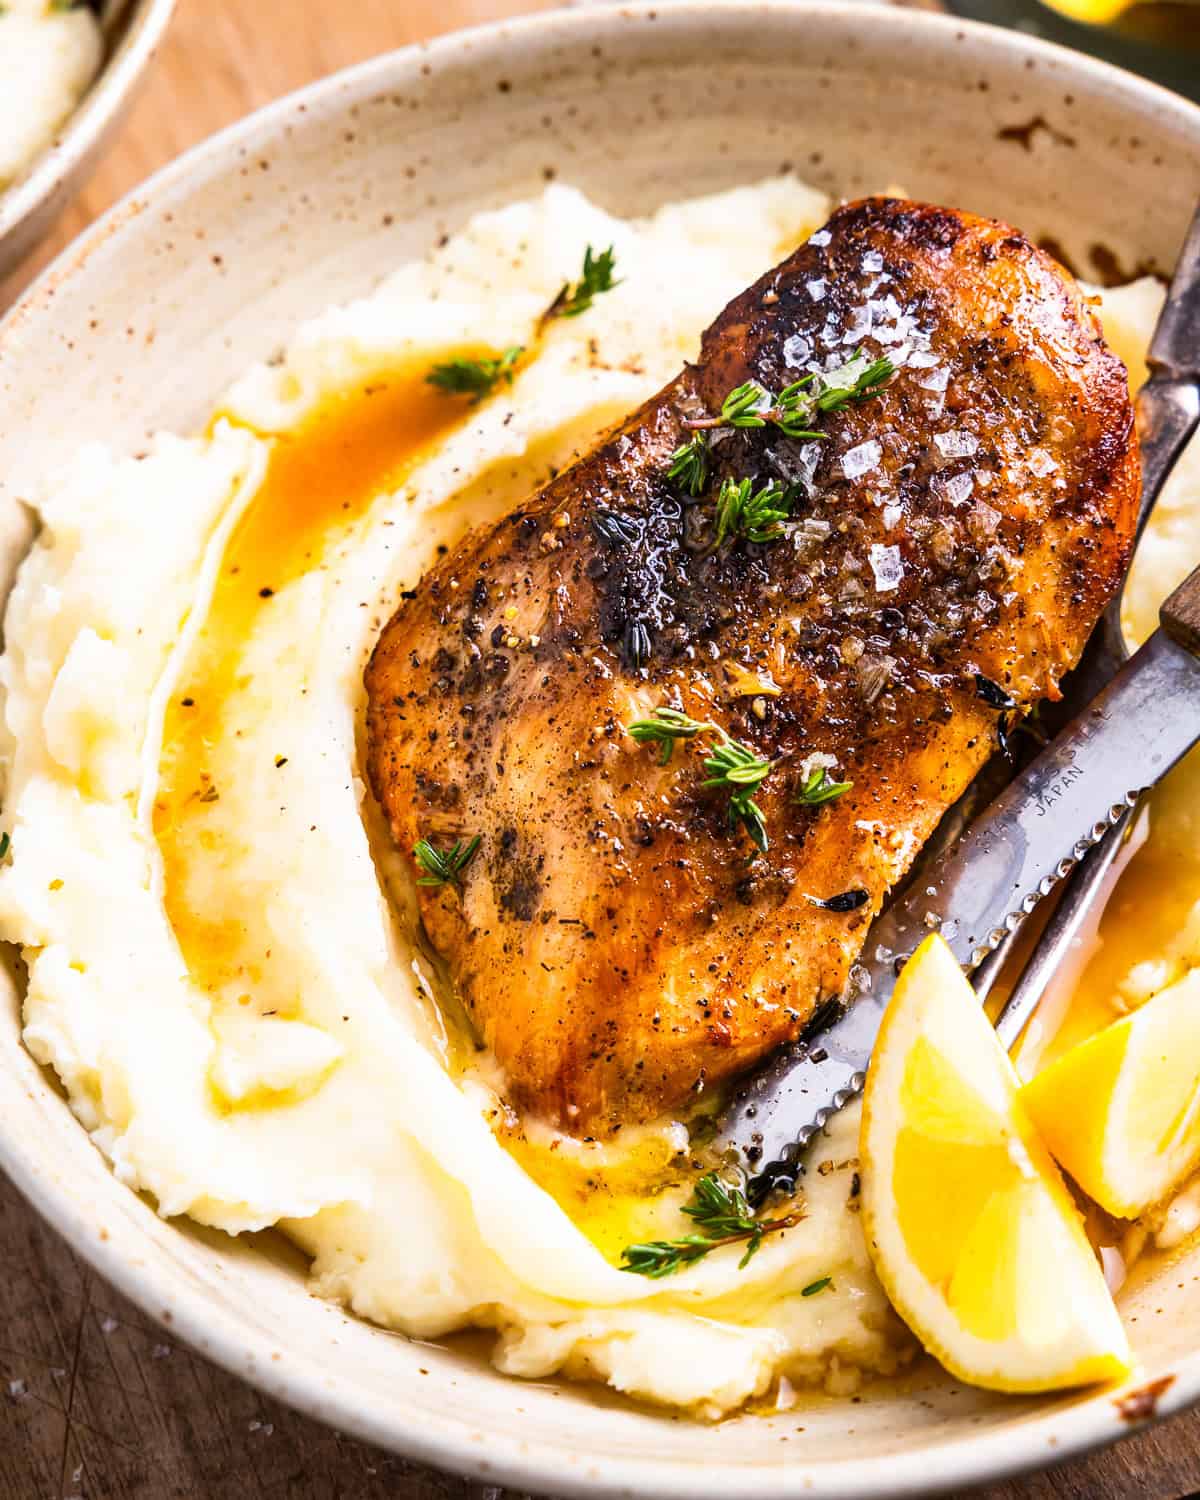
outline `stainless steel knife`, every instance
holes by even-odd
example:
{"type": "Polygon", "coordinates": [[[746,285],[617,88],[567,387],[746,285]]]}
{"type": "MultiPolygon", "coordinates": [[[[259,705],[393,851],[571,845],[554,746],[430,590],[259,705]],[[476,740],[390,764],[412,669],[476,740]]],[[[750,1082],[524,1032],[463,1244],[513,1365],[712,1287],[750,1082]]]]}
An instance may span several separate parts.
{"type": "Polygon", "coordinates": [[[1088,705],[1033,760],[970,827],[945,861],[907,890],[872,926],[867,948],[852,972],[850,992],[839,998],[837,1020],[777,1058],[740,1090],[720,1122],[714,1148],[727,1158],[732,1152],[749,1176],[751,1201],[759,1201],[771,1187],[793,1185],[801,1152],[828,1119],[862,1088],[876,1033],[902,963],[931,930],[939,928],[963,968],[971,970],[996,948],[1124,813],[1200,739],[1200,567],[1162,605],[1160,628],[1088,705]]]}

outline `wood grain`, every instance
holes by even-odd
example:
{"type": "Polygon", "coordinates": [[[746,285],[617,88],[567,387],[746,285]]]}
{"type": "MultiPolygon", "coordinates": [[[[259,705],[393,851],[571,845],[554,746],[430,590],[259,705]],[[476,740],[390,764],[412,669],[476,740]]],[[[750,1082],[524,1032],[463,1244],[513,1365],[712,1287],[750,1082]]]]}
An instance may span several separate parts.
{"type": "MultiPolygon", "coordinates": [[[[88,1270],[0,1177],[0,1500],[223,1500],[227,1497],[285,1497],[297,1500],[503,1500],[503,1493],[444,1476],[347,1439],[264,1398],[171,1340],[88,1270]]],[[[183,0],[167,43],[122,133],[38,260],[43,262],[134,184],[189,145],[279,94],[371,54],[455,27],[548,6],[546,0],[306,0],[183,0]]],[[[977,1493],[980,1500],[1172,1500],[1200,1489],[1200,1413],[1140,1433],[1092,1459],[977,1493]]],[[[0,288],[0,308],[17,291],[16,278],[0,288]]]]}

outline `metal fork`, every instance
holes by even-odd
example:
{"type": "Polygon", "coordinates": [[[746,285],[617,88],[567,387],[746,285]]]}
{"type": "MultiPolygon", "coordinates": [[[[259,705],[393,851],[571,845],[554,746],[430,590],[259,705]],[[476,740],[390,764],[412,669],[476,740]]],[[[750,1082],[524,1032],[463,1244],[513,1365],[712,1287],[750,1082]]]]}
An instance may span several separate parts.
{"type": "MultiPolygon", "coordinates": [[[[1151,376],[1137,397],[1137,416],[1142,458],[1142,492],[1136,534],[1139,539],[1165,481],[1186,443],[1200,425],[1200,209],[1197,205],[1148,354],[1151,376]]],[[[1004,1046],[1011,1047],[1038,1005],[1057,970],[1089,921],[1114,863],[1131,832],[1138,808],[1131,808],[1068,877],[1059,900],[995,1025],[1004,1046]]],[[[1122,589],[1105,610],[1071,679],[1069,697],[1077,703],[1089,701],[1129,657],[1121,626],[1122,589]]],[[[987,996],[1011,950],[1011,937],[977,967],[972,981],[980,998],[987,996]]]]}

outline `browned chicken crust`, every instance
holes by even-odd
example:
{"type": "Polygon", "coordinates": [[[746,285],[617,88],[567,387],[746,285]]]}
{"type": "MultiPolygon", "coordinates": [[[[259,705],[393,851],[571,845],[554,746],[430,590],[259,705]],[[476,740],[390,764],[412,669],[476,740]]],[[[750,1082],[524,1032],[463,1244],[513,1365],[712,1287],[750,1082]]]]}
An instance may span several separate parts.
{"type": "Polygon", "coordinates": [[[369,778],[400,846],[483,836],[461,886],[422,890],[423,921],[483,1039],[506,1070],[515,1103],[579,1133],[600,1134],[680,1107],[797,1035],[818,1000],[840,991],[884,896],[996,745],[1001,715],[982,675],[1026,707],[1057,689],[1122,575],[1131,545],[1140,474],[1126,376],[1071,275],[1009,226],[938,207],[875,197],[841,207],[823,230],[729,305],[704,336],[700,358],[590,453],[496,525],[471,534],[424,579],[384,629],[366,673],[369,778]],[[822,418],[825,442],[791,441],[772,427],[720,432],[709,491],[696,500],[665,477],[673,449],[691,435],[683,419],[718,413],[729,390],[751,377],[773,391],[858,349],[898,359],[898,373],[879,395],[822,418]],[[711,721],[777,765],[756,795],[770,840],[764,855],[727,819],[728,796],[702,787],[705,736],[680,744],[666,767],[623,727],[664,702],[711,721]],[[781,541],[713,543],[714,495],[723,475],[798,482],[802,497],[781,541]],[[831,757],[852,790],[817,809],[793,800],[815,751],[831,757]],[[811,899],[865,891],[855,910],[826,910],[811,899]]]}

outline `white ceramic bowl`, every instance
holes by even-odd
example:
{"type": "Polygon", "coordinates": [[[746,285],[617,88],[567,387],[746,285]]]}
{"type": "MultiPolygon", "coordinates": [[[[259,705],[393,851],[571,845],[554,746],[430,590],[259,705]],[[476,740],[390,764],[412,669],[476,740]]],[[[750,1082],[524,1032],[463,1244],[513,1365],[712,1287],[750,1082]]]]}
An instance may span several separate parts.
{"type": "Polygon", "coordinates": [[[81,101],[51,143],[7,190],[0,189],[0,279],[18,264],[48,230],[74,191],[82,185],[92,162],[127,107],[174,10],[175,0],[111,0],[101,9],[105,51],[101,70],[81,101]]]}
{"type": "MultiPolygon", "coordinates": [[[[1007,217],[1035,235],[1049,234],[1085,272],[1097,247],[1126,267],[1172,265],[1200,179],[1200,110],[1126,75],[1015,35],[900,10],[727,2],[565,11],[463,34],[372,61],[272,106],[181,159],[124,202],[62,257],[0,327],[0,523],[12,557],[24,543],[21,494],[66,448],[95,437],[132,451],[160,424],[182,431],[204,421],[214,394],[310,311],[366,291],[383,273],[480,209],[537,191],[552,172],[625,214],[793,166],[807,178],[843,194],[899,183],[911,193],[1007,217]]],[[[156,1217],[150,1205],[120,1186],[18,1039],[18,991],[10,986],[0,1009],[0,1163],[33,1203],[105,1277],[199,1350],[280,1398],[364,1438],[487,1481],[558,1493],[767,1500],[804,1495],[875,1497],[964,1487],[1118,1437],[1125,1429],[1110,1393],[1006,1400],[962,1389],[928,1371],[897,1392],[866,1393],[859,1404],[819,1400],[803,1411],[704,1426],[628,1406],[583,1386],[520,1383],[497,1375],[470,1348],[417,1345],[354,1320],[305,1293],[300,1257],[280,1246],[242,1244],[156,1217]]],[[[1200,1254],[1200,1250],[1123,1298],[1146,1380],[1171,1375],[1160,1415],[1200,1396],[1200,1254]]]]}

